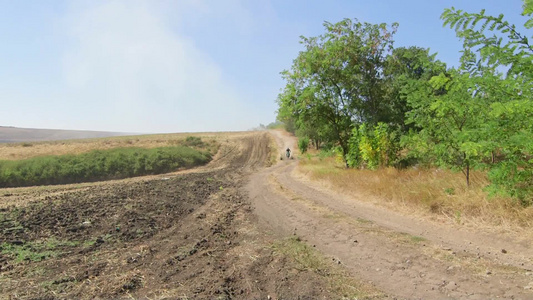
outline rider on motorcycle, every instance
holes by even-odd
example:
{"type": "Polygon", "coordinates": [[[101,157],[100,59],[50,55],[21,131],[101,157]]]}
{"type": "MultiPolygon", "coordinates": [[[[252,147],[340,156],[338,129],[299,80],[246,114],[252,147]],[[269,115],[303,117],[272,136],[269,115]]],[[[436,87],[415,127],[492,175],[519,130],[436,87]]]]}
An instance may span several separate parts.
{"type": "Polygon", "coordinates": [[[290,148],[287,148],[286,151],[286,157],[289,158],[290,158],[291,154],[291,152],[290,148]]]}

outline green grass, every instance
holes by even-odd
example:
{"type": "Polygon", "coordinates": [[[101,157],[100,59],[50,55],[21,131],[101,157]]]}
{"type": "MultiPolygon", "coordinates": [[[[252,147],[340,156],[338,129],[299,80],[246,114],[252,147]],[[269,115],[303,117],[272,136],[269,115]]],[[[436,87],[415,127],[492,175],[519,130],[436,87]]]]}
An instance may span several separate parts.
{"type": "Polygon", "coordinates": [[[16,263],[20,263],[26,261],[41,261],[51,257],[57,257],[61,252],[61,248],[78,246],[80,242],[74,241],[60,241],[53,238],[51,238],[44,241],[28,243],[21,245],[16,245],[8,243],[4,243],[0,244],[0,253],[9,256],[16,263]]]}
{"type": "MultiPolygon", "coordinates": [[[[142,148],[117,148],[106,150],[97,150],[76,155],[42,156],[23,160],[11,161],[0,161],[0,187],[13,187],[75,183],[124,178],[138,176],[171,172],[183,168],[189,168],[207,163],[211,159],[211,155],[208,151],[204,151],[185,146],[172,146],[148,149],[142,148]]],[[[186,143],[196,146],[202,141],[198,138],[187,138],[186,143]]]]}
{"type": "Polygon", "coordinates": [[[274,251],[284,255],[291,259],[295,263],[295,267],[301,272],[310,272],[319,275],[327,284],[329,291],[338,296],[339,299],[381,299],[387,297],[375,288],[352,277],[342,268],[338,265],[333,263],[314,248],[308,245],[296,236],[294,236],[274,243],[272,247],[274,251]]]}
{"type": "MultiPolygon", "coordinates": [[[[36,262],[45,260],[49,258],[53,258],[58,256],[70,249],[78,247],[88,248],[95,244],[95,239],[80,241],[59,240],[54,237],[50,237],[50,238],[43,240],[28,242],[21,245],[17,245],[5,242],[0,244],[0,253],[6,256],[15,263],[30,262],[36,262]]],[[[103,239],[109,239],[107,236],[103,239]]]]}
{"type": "Polygon", "coordinates": [[[328,266],[325,262],[325,259],[319,255],[316,251],[306,244],[300,240],[300,238],[293,236],[275,245],[274,249],[290,257],[295,261],[296,261],[300,270],[305,270],[317,273],[320,275],[325,276],[329,273],[328,270],[328,266]]]}

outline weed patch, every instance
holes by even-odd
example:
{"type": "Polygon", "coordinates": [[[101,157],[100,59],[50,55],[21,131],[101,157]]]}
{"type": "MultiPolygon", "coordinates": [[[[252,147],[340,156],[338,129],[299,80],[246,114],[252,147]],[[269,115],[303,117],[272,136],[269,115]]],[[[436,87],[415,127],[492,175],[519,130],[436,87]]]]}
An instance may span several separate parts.
{"type": "Polygon", "coordinates": [[[299,271],[306,271],[315,273],[322,277],[327,283],[330,289],[334,294],[341,295],[348,299],[373,299],[380,298],[384,296],[372,287],[357,281],[349,275],[346,271],[339,267],[330,260],[323,256],[316,250],[304,242],[297,236],[294,236],[287,239],[281,240],[273,245],[273,250],[281,254],[290,258],[296,262],[299,271]]]}
{"type": "MultiPolygon", "coordinates": [[[[45,156],[16,161],[0,161],[0,187],[15,187],[39,185],[65,184],[124,178],[138,176],[165,173],[204,164],[211,160],[211,153],[184,146],[176,146],[174,147],[162,147],[149,149],[139,148],[118,148],[107,150],[96,150],[86,153],[75,155],[45,156]]],[[[190,143],[198,145],[198,139],[193,139],[190,143]]]]}
{"type": "Polygon", "coordinates": [[[60,241],[53,238],[51,238],[44,241],[21,244],[16,244],[4,242],[0,246],[0,253],[9,257],[16,263],[27,262],[35,262],[44,260],[52,257],[56,257],[62,253],[61,249],[78,246],[80,242],[74,241],[60,241]]]}

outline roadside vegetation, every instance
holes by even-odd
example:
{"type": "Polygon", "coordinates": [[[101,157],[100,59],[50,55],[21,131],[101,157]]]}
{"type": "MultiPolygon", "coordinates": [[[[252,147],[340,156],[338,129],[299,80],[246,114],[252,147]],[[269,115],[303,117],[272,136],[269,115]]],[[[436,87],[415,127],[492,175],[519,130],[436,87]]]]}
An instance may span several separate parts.
{"type": "Polygon", "coordinates": [[[502,15],[495,17],[480,13],[469,13],[453,8],[445,10],[441,17],[445,25],[454,30],[463,42],[462,57],[457,67],[449,67],[426,49],[418,47],[395,47],[393,38],[400,25],[362,23],[357,20],[346,19],[336,23],[324,23],[325,33],[316,37],[302,37],[303,48],[289,70],[282,72],[287,85],[278,97],[278,120],[284,123],[286,129],[296,134],[300,151],[314,150],[302,164],[306,170],[340,188],[377,195],[396,203],[410,203],[427,207],[430,211],[460,220],[465,214],[501,224],[505,218],[523,226],[530,226],[533,202],[533,46],[528,38],[533,27],[533,2],[524,0],[523,15],[530,19],[522,26],[510,25],[502,15]]]}
{"type": "Polygon", "coordinates": [[[364,201],[376,202],[380,204],[403,213],[419,215],[428,215],[454,223],[464,225],[481,227],[488,226],[497,226],[503,229],[518,228],[531,229],[533,217],[533,206],[525,207],[517,199],[501,196],[487,196],[486,187],[490,182],[485,171],[472,171],[472,183],[469,187],[464,184],[464,179],[462,174],[450,170],[430,168],[415,168],[399,169],[390,167],[373,170],[351,168],[346,170],[341,159],[334,153],[313,151],[301,156],[299,172],[304,175],[320,182],[329,189],[352,196],[364,201]]]}
{"type": "Polygon", "coordinates": [[[214,150],[213,146],[203,142],[201,138],[191,136],[180,141],[179,145],[153,148],[147,149],[138,147],[118,148],[103,150],[93,150],[85,153],[77,154],[39,156],[21,160],[8,160],[0,161],[0,187],[13,187],[75,183],[124,178],[138,176],[164,173],[205,164],[211,160],[212,154],[209,150],[214,150]]]}
{"type": "Polygon", "coordinates": [[[369,284],[361,282],[350,276],[348,272],[341,267],[339,261],[334,259],[329,259],[323,255],[316,249],[308,245],[297,236],[291,236],[291,237],[280,240],[272,245],[275,255],[281,255],[288,258],[296,263],[296,269],[302,272],[308,271],[317,274],[328,287],[328,291],[336,295],[342,295],[343,299],[385,299],[389,297],[369,284]]]}

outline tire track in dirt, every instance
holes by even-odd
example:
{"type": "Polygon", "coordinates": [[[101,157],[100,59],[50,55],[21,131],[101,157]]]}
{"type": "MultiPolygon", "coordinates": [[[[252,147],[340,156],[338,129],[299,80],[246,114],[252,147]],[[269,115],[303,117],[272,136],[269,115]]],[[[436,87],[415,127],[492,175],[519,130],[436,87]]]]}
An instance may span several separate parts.
{"type": "MultiPolygon", "coordinates": [[[[509,240],[501,241],[497,238],[488,239],[485,235],[459,231],[454,228],[440,227],[421,221],[416,221],[371,205],[348,201],[339,196],[323,192],[293,177],[292,172],[298,162],[290,160],[251,175],[247,188],[261,223],[281,235],[297,234],[337,261],[361,279],[371,281],[384,291],[403,299],[533,299],[533,294],[529,288],[533,279],[529,270],[531,262],[531,247],[509,240]],[[505,255],[500,252],[504,244],[514,255],[505,255]]],[[[288,145],[294,145],[293,140],[284,138],[279,132],[273,132],[281,151],[288,145]]]]}

